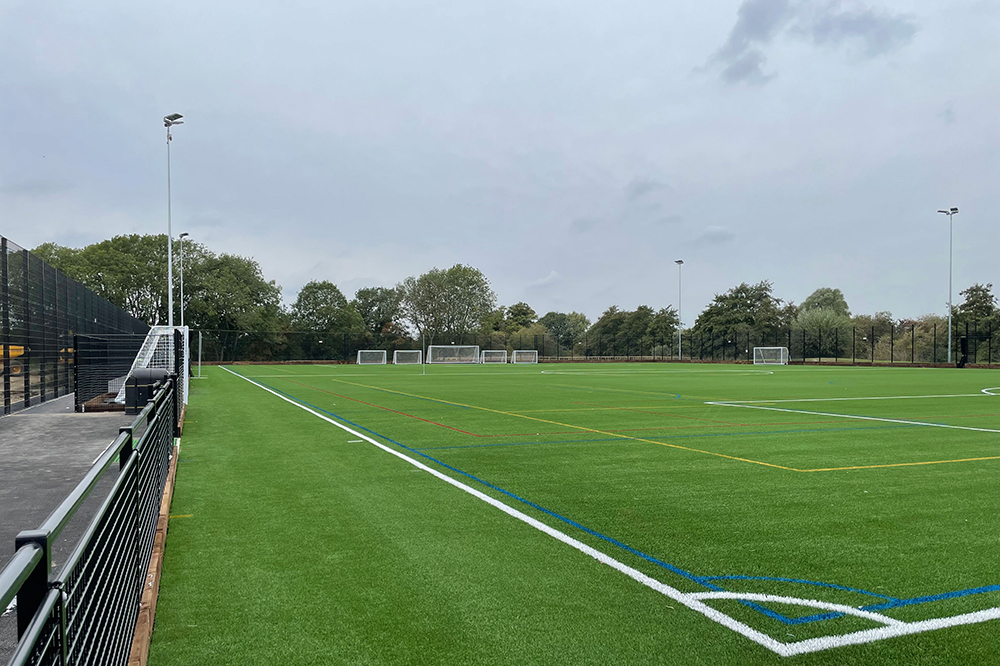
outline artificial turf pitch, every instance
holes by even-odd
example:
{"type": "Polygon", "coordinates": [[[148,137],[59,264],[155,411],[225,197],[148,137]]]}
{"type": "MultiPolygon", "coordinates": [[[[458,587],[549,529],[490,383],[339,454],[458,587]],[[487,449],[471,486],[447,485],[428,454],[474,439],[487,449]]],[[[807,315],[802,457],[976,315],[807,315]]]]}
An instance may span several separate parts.
{"type": "Polygon", "coordinates": [[[150,660],[154,664],[638,663],[703,664],[947,664],[1000,663],[1000,602],[1000,400],[997,371],[983,370],[651,364],[545,364],[481,366],[237,366],[211,369],[191,389],[150,660]],[[388,451],[394,451],[538,521],[545,532],[388,451]],[[879,627],[888,627],[891,637],[840,645],[879,627]],[[804,653],[783,657],[763,644],[799,645],[804,653]],[[693,599],[689,594],[726,593],[773,596],[693,599]],[[776,597],[815,600],[837,608],[777,602],[776,597]],[[873,619],[838,611],[846,606],[880,614],[873,619]],[[903,622],[926,632],[891,636],[903,622]],[[699,603],[733,621],[726,624],[697,609],[699,603]],[[553,537],[552,528],[597,556],[553,537]],[[935,629],[957,616],[970,622],[935,629]]]}

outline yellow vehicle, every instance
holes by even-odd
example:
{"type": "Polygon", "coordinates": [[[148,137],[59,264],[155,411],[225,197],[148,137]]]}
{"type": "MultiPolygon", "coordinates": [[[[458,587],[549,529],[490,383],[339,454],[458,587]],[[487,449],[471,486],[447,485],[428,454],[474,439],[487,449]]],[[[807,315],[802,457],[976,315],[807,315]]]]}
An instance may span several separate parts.
{"type": "MultiPolygon", "coordinates": [[[[9,351],[10,367],[10,373],[13,375],[20,375],[23,370],[23,365],[21,361],[15,359],[25,354],[29,350],[25,347],[20,345],[10,345],[6,347],[9,351]]],[[[0,372],[3,372],[4,368],[2,359],[5,347],[0,345],[0,372]]]]}

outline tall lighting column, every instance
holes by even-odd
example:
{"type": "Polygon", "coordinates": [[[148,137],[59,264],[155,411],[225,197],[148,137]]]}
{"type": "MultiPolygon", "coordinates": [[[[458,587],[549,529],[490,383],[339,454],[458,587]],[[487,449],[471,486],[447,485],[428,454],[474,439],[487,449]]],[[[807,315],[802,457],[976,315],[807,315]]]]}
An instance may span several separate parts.
{"type": "Polygon", "coordinates": [[[179,234],[180,248],[180,326],[184,328],[184,252],[183,248],[184,238],[189,236],[189,233],[186,232],[179,234]]]}
{"type": "Polygon", "coordinates": [[[947,362],[952,363],[952,313],[953,309],[952,298],[953,249],[953,215],[959,212],[958,207],[952,207],[947,210],[937,210],[938,213],[947,215],[949,218],[949,260],[948,313],[948,339],[947,362]]]}
{"type": "Polygon", "coordinates": [[[173,125],[184,124],[180,119],[184,117],[181,114],[175,113],[165,116],[163,120],[166,130],[167,152],[167,179],[168,201],[168,223],[167,246],[167,262],[168,274],[167,278],[168,308],[168,326],[173,327],[174,323],[173,311],[172,260],[171,195],[170,152],[170,145],[172,140],[171,129],[173,125]]]}
{"type": "Polygon", "coordinates": [[[674,263],[678,265],[678,360],[682,360],[682,327],[681,304],[682,291],[681,287],[682,281],[682,267],[685,261],[681,260],[676,260],[674,263]]]}

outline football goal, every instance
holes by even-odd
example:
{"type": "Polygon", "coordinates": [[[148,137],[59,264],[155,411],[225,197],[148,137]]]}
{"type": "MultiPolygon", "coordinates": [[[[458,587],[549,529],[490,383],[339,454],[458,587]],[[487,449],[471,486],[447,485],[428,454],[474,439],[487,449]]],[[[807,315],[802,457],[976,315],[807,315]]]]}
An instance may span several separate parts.
{"type": "Polygon", "coordinates": [[[386,364],[387,355],[385,350],[359,350],[357,356],[357,364],[386,364]]]}
{"type": "Polygon", "coordinates": [[[135,358],[127,375],[109,383],[109,389],[118,391],[114,402],[124,404],[127,380],[137,369],[162,369],[177,374],[178,389],[184,403],[188,402],[188,381],[190,362],[190,356],[188,346],[188,327],[155,326],[150,328],[135,358]]]}
{"type": "Polygon", "coordinates": [[[467,363],[476,364],[480,362],[480,347],[473,345],[430,345],[427,350],[427,364],[460,363],[467,363]]]}
{"type": "Polygon", "coordinates": [[[481,363],[487,364],[488,363],[507,363],[507,350],[483,350],[481,353],[481,363]]]}
{"type": "Polygon", "coordinates": [[[395,350],[393,354],[393,364],[422,364],[422,350],[395,350]]]}
{"type": "Polygon", "coordinates": [[[512,363],[538,363],[538,354],[537,350],[513,350],[512,363]]]}
{"type": "Polygon", "coordinates": [[[787,365],[789,360],[789,353],[787,347],[754,347],[754,365],[787,365]]]}

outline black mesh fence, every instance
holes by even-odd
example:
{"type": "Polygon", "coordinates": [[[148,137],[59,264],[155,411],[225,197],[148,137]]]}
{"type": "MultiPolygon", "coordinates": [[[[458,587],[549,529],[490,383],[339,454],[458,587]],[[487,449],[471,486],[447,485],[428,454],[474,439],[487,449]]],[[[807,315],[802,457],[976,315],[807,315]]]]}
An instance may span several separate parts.
{"type": "Polygon", "coordinates": [[[146,334],[147,325],[4,237],[0,237],[0,388],[4,415],[74,391],[73,365],[74,359],[73,336],[103,334],[146,334]]]}
{"type": "MultiPolygon", "coordinates": [[[[786,347],[791,363],[942,364],[949,362],[947,325],[914,323],[876,327],[846,327],[826,329],[777,329],[766,331],[736,331],[728,333],[685,333],[679,341],[677,336],[632,336],[620,334],[585,334],[572,339],[560,338],[547,334],[512,334],[498,333],[438,336],[433,341],[403,338],[376,344],[369,335],[338,332],[303,332],[193,331],[191,341],[192,363],[273,362],[317,361],[355,363],[359,350],[385,350],[390,363],[395,350],[425,348],[429,345],[477,345],[481,350],[506,350],[509,358],[514,350],[536,350],[542,362],[577,361],[664,361],[677,360],[711,362],[754,362],[754,347],[786,347]]],[[[952,364],[962,359],[964,343],[967,364],[1000,364],[1000,329],[989,322],[955,322],[952,329],[952,364]]]]}
{"type": "Polygon", "coordinates": [[[70,494],[39,528],[18,534],[14,559],[0,572],[0,608],[17,598],[18,642],[8,663],[13,666],[43,664],[127,664],[151,554],[177,426],[179,398],[173,381],[168,381],[128,428],[122,431],[70,494]],[[91,497],[102,478],[113,478],[112,489],[88,524],[84,534],[58,569],[52,559],[53,548],[68,523],[73,519],[81,505],[91,497]]]}
{"type": "Polygon", "coordinates": [[[115,403],[115,399],[122,388],[133,363],[145,340],[145,335],[76,335],[74,345],[74,361],[76,378],[75,395],[76,411],[107,411],[124,409],[124,404],[115,403]]]}

